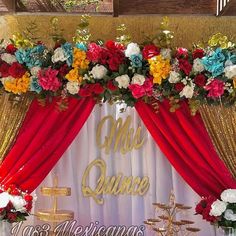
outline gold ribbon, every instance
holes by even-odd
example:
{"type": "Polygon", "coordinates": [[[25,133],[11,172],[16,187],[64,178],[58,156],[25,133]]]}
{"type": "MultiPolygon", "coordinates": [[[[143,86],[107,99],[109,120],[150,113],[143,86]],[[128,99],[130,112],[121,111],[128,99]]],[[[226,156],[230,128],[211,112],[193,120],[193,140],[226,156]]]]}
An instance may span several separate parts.
{"type": "Polygon", "coordinates": [[[24,119],[27,111],[32,100],[32,97],[28,95],[15,96],[10,94],[4,93],[0,95],[0,163],[3,161],[5,156],[12,146],[24,119]]]}
{"type": "Polygon", "coordinates": [[[218,106],[202,105],[200,108],[200,112],[206,127],[219,155],[236,179],[236,106],[231,107],[227,108],[222,106],[218,106]]]}

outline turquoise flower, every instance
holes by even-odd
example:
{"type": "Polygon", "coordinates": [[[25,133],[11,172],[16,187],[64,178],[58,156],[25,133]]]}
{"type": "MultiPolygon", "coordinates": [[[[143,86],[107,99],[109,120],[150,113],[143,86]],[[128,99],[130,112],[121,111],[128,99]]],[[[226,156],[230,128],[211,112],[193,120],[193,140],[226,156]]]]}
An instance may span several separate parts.
{"type": "Polygon", "coordinates": [[[32,80],[31,78],[30,91],[31,91],[35,92],[39,94],[42,90],[42,88],[38,83],[38,79],[37,78],[33,78],[32,80]]]}
{"type": "Polygon", "coordinates": [[[64,51],[66,58],[67,56],[67,61],[66,61],[68,66],[71,66],[73,62],[73,51],[72,44],[70,43],[66,43],[61,46],[61,47],[64,51]]]}
{"type": "Polygon", "coordinates": [[[43,63],[45,46],[41,45],[38,45],[32,48],[24,49],[21,49],[23,48],[17,50],[15,54],[16,58],[19,63],[24,64],[29,68],[35,67],[37,66],[41,67],[43,63]]]}
{"type": "Polygon", "coordinates": [[[83,51],[87,51],[87,46],[83,43],[77,43],[76,45],[76,49],[77,48],[83,51]]]}
{"type": "Polygon", "coordinates": [[[213,53],[208,56],[204,57],[202,60],[202,62],[206,70],[212,73],[213,77],[216,77],[220,75],[224,72],[224,64],[227,59],[223,52],[221,48],[217,48],[213,53]]]}
{"type": "Polygon", "coordinates": [[[132,66],[138,68],[142,67],[142,60],[143,58],[141,54],[133,54],[135,55],[131,55],[130,57],[131,63],[132,61],[132,66]]]}

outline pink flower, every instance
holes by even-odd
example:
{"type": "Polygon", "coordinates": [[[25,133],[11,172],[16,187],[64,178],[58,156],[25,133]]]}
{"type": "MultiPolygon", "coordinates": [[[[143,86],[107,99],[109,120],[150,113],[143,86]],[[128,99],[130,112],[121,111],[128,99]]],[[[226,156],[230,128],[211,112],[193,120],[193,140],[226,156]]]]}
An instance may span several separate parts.
{"type": "Polygon", "coordinates": [[[205,85],[205,89],[209,91],[208,95],[207,96],[207,97],[216,98],[221,96],[222,94],[223,96],[224,90],[224,82],[220,80],[216,79],[214,79],[214,80],[210,82],[206,87],[205,85]]]}
{"type": "Polygon", "coordinates": [[[89,61],[95,62],[99,62],[98,61],[100,57],[100,54],[102,50],[102,48],[95,43],[90,43],[88,47],[87,57],[89,61]]]}
{"type": "Polygon", "coordinates": [[[57,91],[60,87],[62,85],[57,76],[59,71],[49,68],[48,69],[39,71],[39,84],[44,90],[57,91]]]}
{"type": "Polygon", "coordinates": [[[183,59],[188,59],[188,50],[185,48],[177,48],[176,52],[176,56],[178,59],[182,58],[183,59]]]}
{"type": "Polygon", "coordinates": [[[129,85],[128,89],[129,88],[131,90],[133,97],[137,99],[142,97],[146,95],[149,96],[151,96],[153,93],[153,84],[152,79],[146,79],[143,85],[133,84],[129,85]]]}

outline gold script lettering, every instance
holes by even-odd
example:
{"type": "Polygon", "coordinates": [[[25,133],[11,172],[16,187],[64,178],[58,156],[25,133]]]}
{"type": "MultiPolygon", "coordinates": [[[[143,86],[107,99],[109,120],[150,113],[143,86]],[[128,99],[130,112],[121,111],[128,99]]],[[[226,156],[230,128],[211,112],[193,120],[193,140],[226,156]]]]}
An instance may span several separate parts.
{"type": "Polygon", "coordinates": [[[112,149],[115,152],[119,150],[123,154],[125,154],[133,149],[138,149],[142,147],[144,143],[144,138],[141,137],[141,127],[136,128],[138,129],[134,133],[134,128],[130,128],[131,122],[131,116],[128,116],[125,121],[124,123],[121,117],[116,120],[111,116],[105,116],[101,121],[98,126],[96,136],[96,141],[99,148],[102,149],[104,148],[106,154],[109,154],[112,149]],[[105,136],[103,143],[102,141],[101,134],[103,133],[103,129],[106,122],[110,122],[107,124],[110,124],[110,128],[107,136],[105,136]],[[113,148],[112,144],[114,144],[113,148]]]}
{"type": "Polygon", "coordinates": [[[126,194],[131,195],[138,195],[142,196],[145,195],[149,188],[150,184],[148,177],[142,177],[144,178],[130,176],[130,177],[123,176],[122,172],[116,176],[106,176],[106,162],[100,159],[96,159],[88,165],[86,169],[82,178],[82,192],[85,197],[92,197],[96,203],[100,205],[104,203],[104,199],[101,196],[105,194],[114,195],[126,194]],[[96,187],[93,189],[87,184],[90,172],[93,167],[97,167],[99,171],[99,177],[96,182],[96,187]]]}

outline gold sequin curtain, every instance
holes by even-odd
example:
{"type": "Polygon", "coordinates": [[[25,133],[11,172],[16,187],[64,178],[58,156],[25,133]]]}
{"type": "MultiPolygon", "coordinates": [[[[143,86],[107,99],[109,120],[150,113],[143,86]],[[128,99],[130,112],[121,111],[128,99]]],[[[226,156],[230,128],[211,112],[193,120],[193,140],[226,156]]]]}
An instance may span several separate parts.
{"type": "Polygon", "coordinates": [[[220,106],[216,106],[204,105],[200,108],[200,112],[204,122],[218,153],[221,158],[225,163],[236,179],[236,106],[231,107],[227,108],[220,106]]]}
{"type": "Polygon", "coordinates": [[[18,132],[25,117],[25,115],[32,100],[31,96],[26,96],[18,97],[8,94],[5,93],[0,95],[0,163],[3,161],[5,156],[13,144],[16,136],[18,132]]]}

